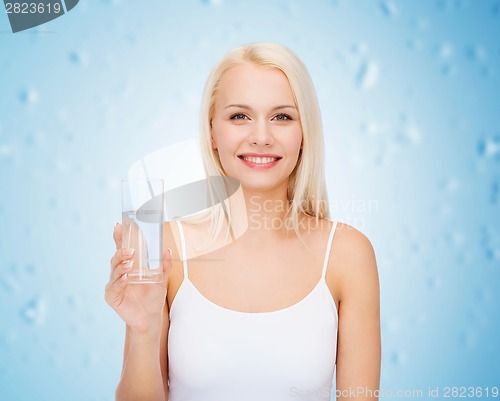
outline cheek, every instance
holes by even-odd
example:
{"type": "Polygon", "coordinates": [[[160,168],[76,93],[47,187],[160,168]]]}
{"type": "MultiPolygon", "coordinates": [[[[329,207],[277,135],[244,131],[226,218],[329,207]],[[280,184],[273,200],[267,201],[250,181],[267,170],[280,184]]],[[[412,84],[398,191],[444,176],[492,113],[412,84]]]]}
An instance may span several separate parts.
{"type": "Polygon", "coordinates": [[[300,149],[302,144],[303,138],[302,130],[300,126],[294,130],[292,135],[290,136],[290,140],[289,144],[291,149],[297,150],[297,153],[300,149]]]}
{"type": "Polygon", "coordinates": [[[213,124],[213,131],[212,136],[214,139],[213,143],[218,147],[219,154],[222,158],[226,153],[235,153],[237,145],[235,136],[230,127],[229,127],[224,124],[213,124]]]}

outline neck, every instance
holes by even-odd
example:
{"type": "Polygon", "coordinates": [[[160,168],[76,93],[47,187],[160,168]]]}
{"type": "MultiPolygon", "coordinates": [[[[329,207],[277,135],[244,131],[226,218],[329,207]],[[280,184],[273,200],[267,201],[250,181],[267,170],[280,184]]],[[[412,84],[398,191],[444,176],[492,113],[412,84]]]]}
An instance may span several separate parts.
{"type": "Polygon", "coordinates": [[[252,191],[244,189],[240,187],[236,196],[231,197],[231,208],[233,219],[234,228],[247,239],[259,244],[268,243],[271,241],[286,238],[289,234],[291,228],[290,223],[286,221],[289,204],[287,197],[286,189],[281,191],[252,191]]]}

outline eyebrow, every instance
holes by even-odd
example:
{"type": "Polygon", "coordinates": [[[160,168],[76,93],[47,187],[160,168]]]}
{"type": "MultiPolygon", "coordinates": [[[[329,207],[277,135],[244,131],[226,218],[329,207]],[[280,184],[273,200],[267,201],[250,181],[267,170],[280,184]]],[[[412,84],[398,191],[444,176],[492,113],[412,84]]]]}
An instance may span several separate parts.
{"type": "MultiPolygon", "coordinates": [[[[253,109],[250,106],[242,104],[231,104],[227,106],[226,105],[225,109],[233,107],[236,108],[241,108],[249,110],[253,109]]],[[[296,107],[291,105],[281,105],[273,108],[272,111],[289,108],[296,109],[296,107]]]]}

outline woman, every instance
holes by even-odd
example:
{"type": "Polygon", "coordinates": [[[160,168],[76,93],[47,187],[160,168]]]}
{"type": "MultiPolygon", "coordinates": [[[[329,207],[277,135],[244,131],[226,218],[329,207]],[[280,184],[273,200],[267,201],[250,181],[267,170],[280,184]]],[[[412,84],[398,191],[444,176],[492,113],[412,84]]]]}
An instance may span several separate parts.
{"type": "Polygon", "coordinates": [[[106,299],[127,324],[122,376],[116,391],[117,400],[223,401],[228,400],[329,400],[333,395],[331,385],[336,368],[336,399],[377,399],[380,374],[380,352],[379,286],[375,256],[369,239],[349,225],[330,221],[324,176],[323,139],[319,110],[313,85],[305,66],[290,50],[278,44],[256,43],[234,49],[215,67],[206,84],[202,106],[201,142],[207,176],[232,177],[240,182],[239,197],[232,197],[209,211],[210,219],[165,222],[165,243],[173,248],[164,255],[164,285],[127,286],[127,269],[134,251],[121,249],[121,226],[116,224],[114,234],[117,250],[111,261],[111,276],[106,288],[106,299]],[[211,246],[200,245],[209,236],[211,246]]]}

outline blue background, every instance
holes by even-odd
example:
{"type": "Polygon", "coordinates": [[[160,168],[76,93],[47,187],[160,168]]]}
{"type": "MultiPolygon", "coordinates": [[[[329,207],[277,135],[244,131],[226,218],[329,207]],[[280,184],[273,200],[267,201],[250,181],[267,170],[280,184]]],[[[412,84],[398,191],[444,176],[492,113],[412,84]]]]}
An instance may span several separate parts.
{"type": "Polygon", "coordinates": [[[324,120],[328,185],[333,218],[354,225],[371,239],[377,255],[381,285],[382,363],[381,389],[386,391],[426,389],[447,386],[500,386],[500,168],[500,2],[488,0],[341,1],[83,1],[64,16],[29,31],[12,34],[5,11],[0,16],[0,400],[112,400],[121,370],[124,324],[105,303],[103,295],[113,248],[112,227],[120,218],[120,180],[134,161],[160,148],[197,135],[199,103],[203,85],[212,65],[234,46],[251,41],[276,41],[291,47],[307,64],[316,86],[324,120]]]}

